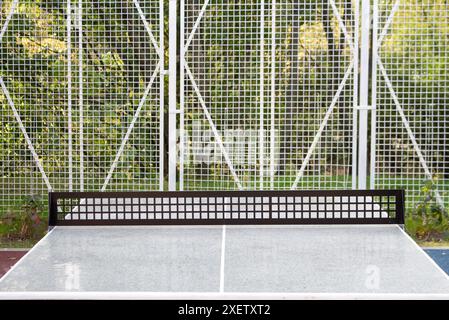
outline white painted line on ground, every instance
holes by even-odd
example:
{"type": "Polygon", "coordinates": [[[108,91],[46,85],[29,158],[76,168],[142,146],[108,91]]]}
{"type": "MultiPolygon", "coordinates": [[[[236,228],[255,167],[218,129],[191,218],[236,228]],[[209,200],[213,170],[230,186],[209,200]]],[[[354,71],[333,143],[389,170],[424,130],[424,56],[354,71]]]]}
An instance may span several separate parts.
{"type": "Polygon", "coordinates": [[[225,252],[226,232],[226,225],[223,225],[222,230],[222,240],[221,253],[220,272],[220,293],[223,293],[224,291],[224,278],[225,258],[225,252]]]}
{"type": "Polygon", "coordinates": [[[4,279],[7,278],[8,275],[20,265],[31,252],[35,250],[35,248],[43,242],[56,228],[55,226],[54,228],[47,232],[47,234],[35,244],[33,248],[32,248],[15,264],[0,278],[0,285],[4,279]]]}

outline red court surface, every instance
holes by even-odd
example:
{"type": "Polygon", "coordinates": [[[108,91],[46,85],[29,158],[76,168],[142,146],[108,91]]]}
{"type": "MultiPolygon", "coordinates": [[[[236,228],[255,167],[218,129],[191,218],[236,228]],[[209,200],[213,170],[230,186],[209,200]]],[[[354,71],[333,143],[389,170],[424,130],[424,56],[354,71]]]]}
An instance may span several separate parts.
{"type": "Polygon", "coordinates": [[[27,251],[23,250],[24,251],[19,251],[13,250],[15,251],[10,250],[12,251],[0,251],[0,277],[2,277],[19,259],[26,254],[27,251]]]}

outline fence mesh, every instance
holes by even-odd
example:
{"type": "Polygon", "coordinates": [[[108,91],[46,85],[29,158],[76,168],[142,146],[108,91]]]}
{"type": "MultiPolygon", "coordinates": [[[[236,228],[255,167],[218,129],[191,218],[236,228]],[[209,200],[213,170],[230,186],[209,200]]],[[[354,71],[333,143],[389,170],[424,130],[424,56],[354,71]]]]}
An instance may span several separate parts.
{"type": "Polygon", "coordinates": [[[288,189],[294,186],[305,189],[351,188],[354,90],[354,78],[353,65],[356,51],[352,50],[358,26],[356,22],[357,3],[349,1],[236,1],[198,1],[186,0],[181,10],[185,14],[182,41],[184,49],[181,55],[183,87],[181,91],[181,103],[184,108],[184,127],[181,131],[181,156],[184,161],[181,174],[184,189],[288,189]]]}
{"type": "Polygon", "coordinates": [[[161,153],[161,140],[160,121],[163,117],[163,96],[160,68],[163,64],[163,28],[162,11],[163,1],[155,0],[92,1],[76,0],[39,1],[23,0],[1,0],[0,82],[1,86],[0,159],[1,180],[0,203],[1,212],[14,210],[23,203],[45,195],[49,189],[57,191],[106,190],[158,190],[160,185],[161,153]]]}
{"type": "Polygon", "coordinates": [[[448,115],[449,99],[449,5],[447,1],[433,0],[408,0],[404,1],[379,1],[379,11],[378,38],[384,37],[379,45],[379,56],[376,75],[377,89],[375,95],[377,108],[375,168],[376,178],[375,188],[403,188],[407,190],[408,207],[412,206],[424,197],[422,189],[428,179],[434,177],[436,189],[436,198],[447,204],[449,187],[449,119],[448,115]]]}
{"type": "MultiPolygon", "coordinates": [[[[290,189],[351,189],[355,180],[357,125],[354,107],[358,102],[360,1],[343,0],[327,1],[185,0],[179,2],[180,50],[179,180],[179,190],[290,189]]],[[[166,0],[55,0],[51,1],[3,0],[0,4],[0,185],[0,214],[6,213],[39,195],[45,199],[46,191],[96,191],[157,190],[163,186],[164,140],[164,109],[167,110],[162,71],[167,54],[168,13],[166,0]]],[[[372,0],[374,33],[373,47],[379,46],[378,57],[371,52],[373,75],[370,88],[377,115],[371,118],[373,145],[371,152],[371,187],[406,189],[409,208],[423,199],[422,185],[431,177],[435,180],[437,201],[447,204],[449,197],[448,88],[449,36],[449,4],[443,0],[372,0]]]]}

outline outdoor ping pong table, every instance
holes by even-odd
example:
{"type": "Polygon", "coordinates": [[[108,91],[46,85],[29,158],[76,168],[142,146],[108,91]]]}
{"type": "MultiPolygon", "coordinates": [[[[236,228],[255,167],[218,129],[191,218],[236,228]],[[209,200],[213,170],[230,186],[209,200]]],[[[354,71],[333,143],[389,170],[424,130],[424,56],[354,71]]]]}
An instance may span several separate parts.
{"type": "Polygon", "coordinates": [[[403,230],[404,216],[404,193],[400,190],[362,190],[334,191],[249,191],[153,192],[51,193],[49,198],[51,231],[16,264],[0,281],[0,298],[5,299],[291,299],[328,299],[449,298],[449,278],[403,230]]]}

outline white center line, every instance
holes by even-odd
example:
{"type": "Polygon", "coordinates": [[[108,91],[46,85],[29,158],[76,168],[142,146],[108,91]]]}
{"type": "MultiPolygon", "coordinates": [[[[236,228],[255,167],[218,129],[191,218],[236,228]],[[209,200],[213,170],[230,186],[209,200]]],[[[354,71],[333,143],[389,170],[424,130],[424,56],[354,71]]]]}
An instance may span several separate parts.
{"type": "Polygon", "coordinates": [[[222,240],[221,255],[220,274],[220,293],[223,293],[224,291],[224,276],[225,256],[225,251],[226,231],[226,225],[223,225],[222,232],[222,240]]]}

